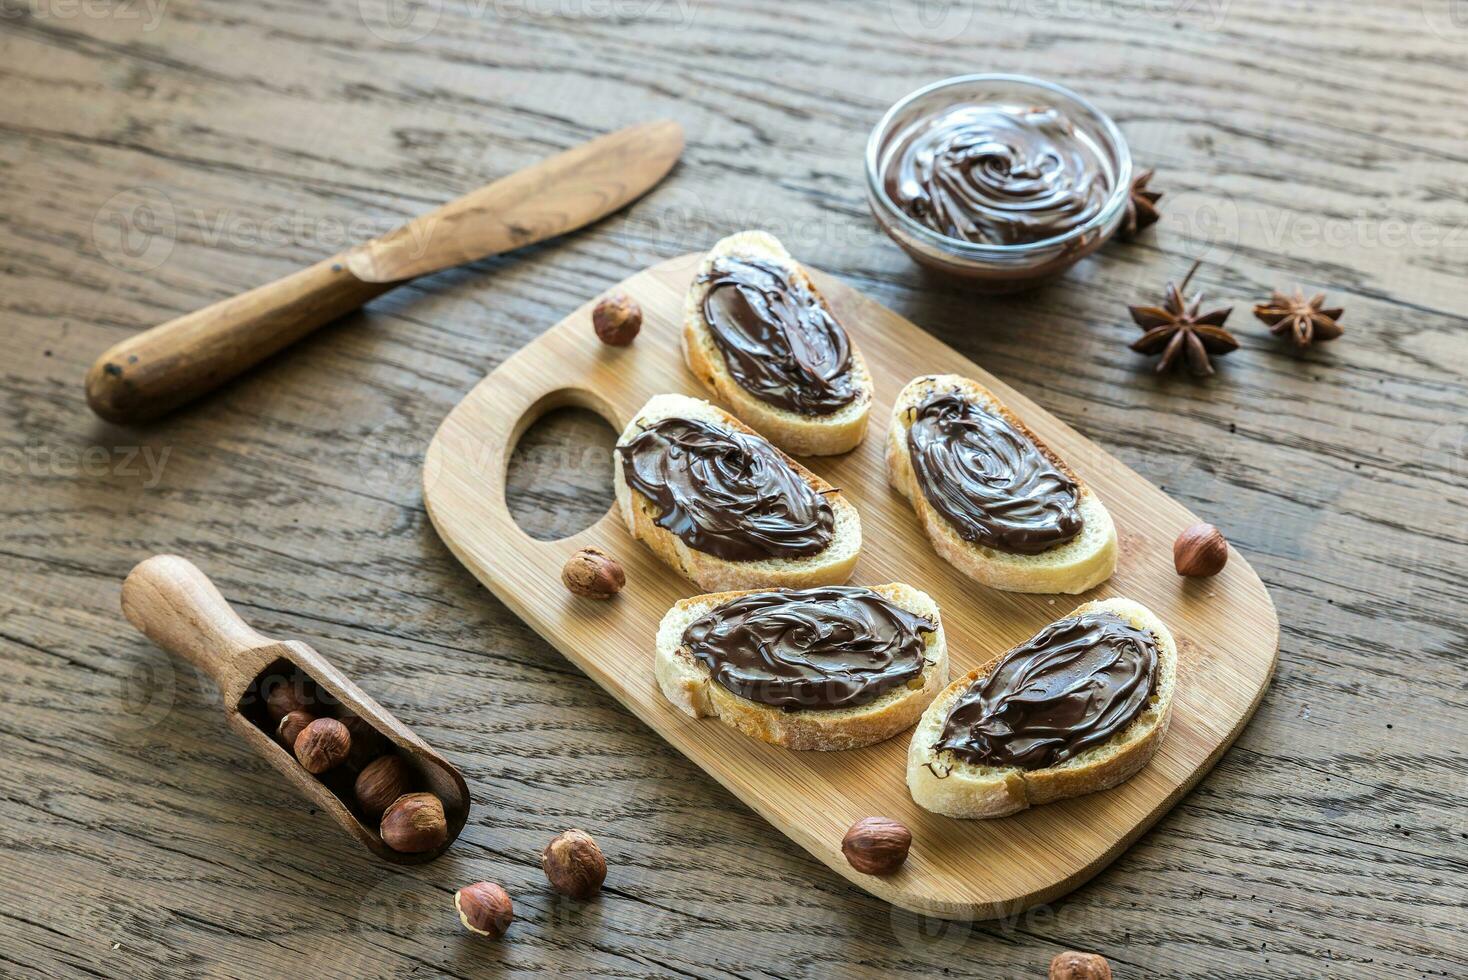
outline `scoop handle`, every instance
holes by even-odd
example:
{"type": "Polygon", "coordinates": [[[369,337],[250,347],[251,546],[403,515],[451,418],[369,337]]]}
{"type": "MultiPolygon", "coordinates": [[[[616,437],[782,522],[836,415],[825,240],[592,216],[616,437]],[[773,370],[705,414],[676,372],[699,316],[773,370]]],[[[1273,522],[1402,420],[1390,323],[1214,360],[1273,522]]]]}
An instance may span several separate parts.
{"type": "Polygon", "coordinates": [[[222,688],[236,661],[244,652],[276,643],[245,623],[206,575],[190,561],[175,555],[156,555],[138,564],[123,582],[121,604],[125,616],[141,632],[161,648],[182,657],[211,676],[222,688]]]}

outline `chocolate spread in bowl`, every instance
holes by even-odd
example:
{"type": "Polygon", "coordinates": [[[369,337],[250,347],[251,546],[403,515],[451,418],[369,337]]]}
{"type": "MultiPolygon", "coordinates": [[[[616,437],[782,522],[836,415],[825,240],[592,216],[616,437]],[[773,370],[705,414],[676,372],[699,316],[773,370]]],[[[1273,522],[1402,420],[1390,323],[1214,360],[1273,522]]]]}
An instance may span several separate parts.
{"type": "Polygon", "coordinates": [[[964,761],[984,766],[1015,766],[1028,769],[1051,767],[1106,741],[1125,729],[1146,707],[1157,686],[1158,650],[1152,632],[1137,628],[1111,612],[1091,612],[1053,622],[1032,639],[1008,652],[995,669],[954,700],[935,751],[950,751],[964,761]]]}
{"type": "Polygon", "coordinates": [[[736,561],[809,556],[827,549],[833,539],[835,518],[831,507],[768,442],[757,436],[724,429],[700,420],[672,417],[652,422],[618,446],[626,484],[652,501],[661,512],[654,523],[679,537],[687,546],[723,559],[736,561]]]}
{"type": "Polygon", "coordinates": [[[743,596],[714,608],[686,629],[681,644],[710,671],[713,680],[739,697],[781,709],[835,709],[859,706],[920,678],[925,665],[923,633],[935,632],[936,626],[925,618],[906,611],[874,591],[856,587],[826,587],[801,590],[782,590],[743,596]]]}
{"type": "Polygon", "coordinates": [[[934,393],[912,411],[907,440],[915,476],[925,498],[965,540],[1010,553],[1037,554],[1074,538],[1083,529],[1077,484],[1051,462],[1026,435],[998,413],[992,413],[954,391],[934,393]]]}
{"type": "Polygon", "coordinates": [[[856,399],[849,338],[819,296],[793,271],[765,258],[721,256],[699,281],[710,284],[702,303],[703,316],[734,380],[761,401],[804,415],[830,414],[856,399]]]}
{"type": "Polygon", "coordinates": [[[1000,245],[1020,245],[1061,236],[1093,220],[1104,208],[1116,179],[1105,156],[1059,109],[1000,105],[956,104],[917,122],[900,135],[899,141],[889,153],[883,180],[887,196],[903,211],[940,235],[964,241],[1000,245]]]}

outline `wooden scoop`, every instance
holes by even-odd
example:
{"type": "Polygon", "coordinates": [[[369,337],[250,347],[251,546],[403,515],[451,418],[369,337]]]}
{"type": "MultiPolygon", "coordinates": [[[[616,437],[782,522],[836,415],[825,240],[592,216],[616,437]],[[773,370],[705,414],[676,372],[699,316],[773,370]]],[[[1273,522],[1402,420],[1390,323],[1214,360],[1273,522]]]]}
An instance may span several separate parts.
{"type": "Polygon", "coordinates": [[[467,787],[459,772],[306,644],[292,641],[278,642],[261,635],[243,621],[199,568],[180,557],[160,554],[137,565],[123,583],[121,605],[127,619],[158,646],[185,659],[212,677],[220,690],[228,721],[253,749],[283,773],[300,794],[332,816],[340,826],[381,859],[400,864],[419,864],[437,857],[455,840],[465,823],[470,805],[467,787]],[[262,680],[298,669],[350,712],[374,726],[418,775],[417,789],[434,793],[443,802],[448,832],[445,842],[433,851],[403,853],[386,846],[373,823],[364,823],[353,810],[350,773],[331,771],[319,778],[307,772],[275,738],[259,694],[262,680]]]}

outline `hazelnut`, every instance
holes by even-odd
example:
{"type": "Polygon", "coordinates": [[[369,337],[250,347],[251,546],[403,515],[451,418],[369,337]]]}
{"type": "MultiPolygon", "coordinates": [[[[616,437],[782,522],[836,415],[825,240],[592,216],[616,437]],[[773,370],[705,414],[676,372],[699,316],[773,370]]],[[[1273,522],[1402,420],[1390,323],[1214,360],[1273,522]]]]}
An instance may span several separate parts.
{"type": "Polygon", "coordinates": [[[1067,950],[1055,956],[1051,962],[1049,970],[1049,980],[1111,980],[1112,974],[1108,962],[1100,955],[1067,950]]]}
{"type": "Polygon", "coordinates": [[[314,715],[303,709],[297,709],[290,712],[281,719],[277,728],[277,735],[281,743],[293,751],[296,740],[300,734],[312,721],[316,720],[314,715]]]}
{"type": "Polygon", "coordinates": [[[594,308],[592,315],[594,330],[599,339],[608,345],[623,346],[630,345],[639,332],[642,322],[643,314],[639,304],[624,292],[616,291],[602,297],[594,308]]]}
{"type": "Polygon", "coordinates": [[[382,755],[364,767],[358,775],[354,784],[354,794],[364,814],[373,819],[379,818],[394,801],[411,791],[414,774],[410,766],[397,754],[382,755]]]}
{"type": "Polygon", "coordinates": [[[302,675],[297,674],[292,676],[272,676],[262,684],[267,712],[272,721],[278,723],[290,712],[308,708],[309,702],[305,692],[305,681],[302,675]]]}
{"type": "Polygon", "coordinates": [[[559,893],[575,899],[586,900],[598,893],[606,877],[607,865],[603,855],[594,839],[584,831],[573,829],[559,834],[546,845],[541,856],[543,869],[552,888],[559,893]]]}
{"type": "Polygon", "coordinates": [[[1222,570],[1228,558],[1228,545],[1220,531],[1211,524],[1199,523],[1184,530],[1176,539],[1174,545],[1174,558],[1176,571],[1180,576],[1195,577],[1211,576],[1222,570]]]}
{"type": "Polygon", "coordinates": [[[455,894],[455,906],[464,927],[474,933],[494,939],[500,938],[507,930],[513,918],[513,906],[509,896],[501,886],[487,882],[480,882],[460,888],[455,894]]]}
{"type": "Polygon", "coordinates": [[[587,547],[580,550],[565,562],[562,571],[562,582],[571,592],[579,596],[596,599],[608,599],[620,591],[626,583],[625,574],[619,562],[599,549],[587,547]]]}
{"type": "Polygon", "coordinates": [[[348,730],[341,722],[331,718],[319,718],[307,724],[300,732],[293,744],[296,757],[307,771],[318,775],[339,766],[349,755],[351,738],[348,730]]]}
{"type": "Polygon", "coordinates": [[[407,794],[399,797],[384,812],[380,827],[380,834],[385,843],[394,850],[407,853],[417,853],[432,850],[442,845],[447,840],[447,825],[442,803],[434,794],[425,792],[407,794]]]}
{"type": "Polygon", "coordinates": [[[388,740],[379,730],[368,721],[358,716],[350,714],[339,719],[347,729],[351,737],[351,747],[346,763],[352,769],[361,770],[369,763],[381,756],[390,748],[388,740]]]}
{"type": "Polygon", "coordinates": [[[868,817],[854,823],[843,838],[842,851],[853,868],[865,874],[885,875],[895,873],[906,860],[912,841],[912,834],[905,825],[885,817],[868,817]]]}

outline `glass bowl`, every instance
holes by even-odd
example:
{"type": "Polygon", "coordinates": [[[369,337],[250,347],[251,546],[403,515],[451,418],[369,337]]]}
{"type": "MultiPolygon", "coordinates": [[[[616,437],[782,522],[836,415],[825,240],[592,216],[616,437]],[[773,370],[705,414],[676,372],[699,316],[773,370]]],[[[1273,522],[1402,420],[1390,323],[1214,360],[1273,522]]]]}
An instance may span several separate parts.
{"type": "Polygon", "coordinates": [[[1090,102],[1063,86],[1022,75],[975,74],[946,79],[920,88],[894,104],[872,130],[866,146],[865,167],[868,203],[879,226],[917,262],[936,271],[968,280],[973,287],[988,292],[1009,292],[1037,285],[1060,274],[1109,239],[1123,219],[1132,181],[1132,161],[1127,143],[1112,119],[1090,102]],[[1066,116],[1080,136],[1091,143],[1107,172],[1112,187],[1101,209],[1089,220],[1060,235],[1021,244],[978,243],[950,237],[929,228],[899,208],[886,191],[884,179],[890,156],[904,133],[934,115],[956,105],[967,104],[1053,108],[1066,116]]]}

